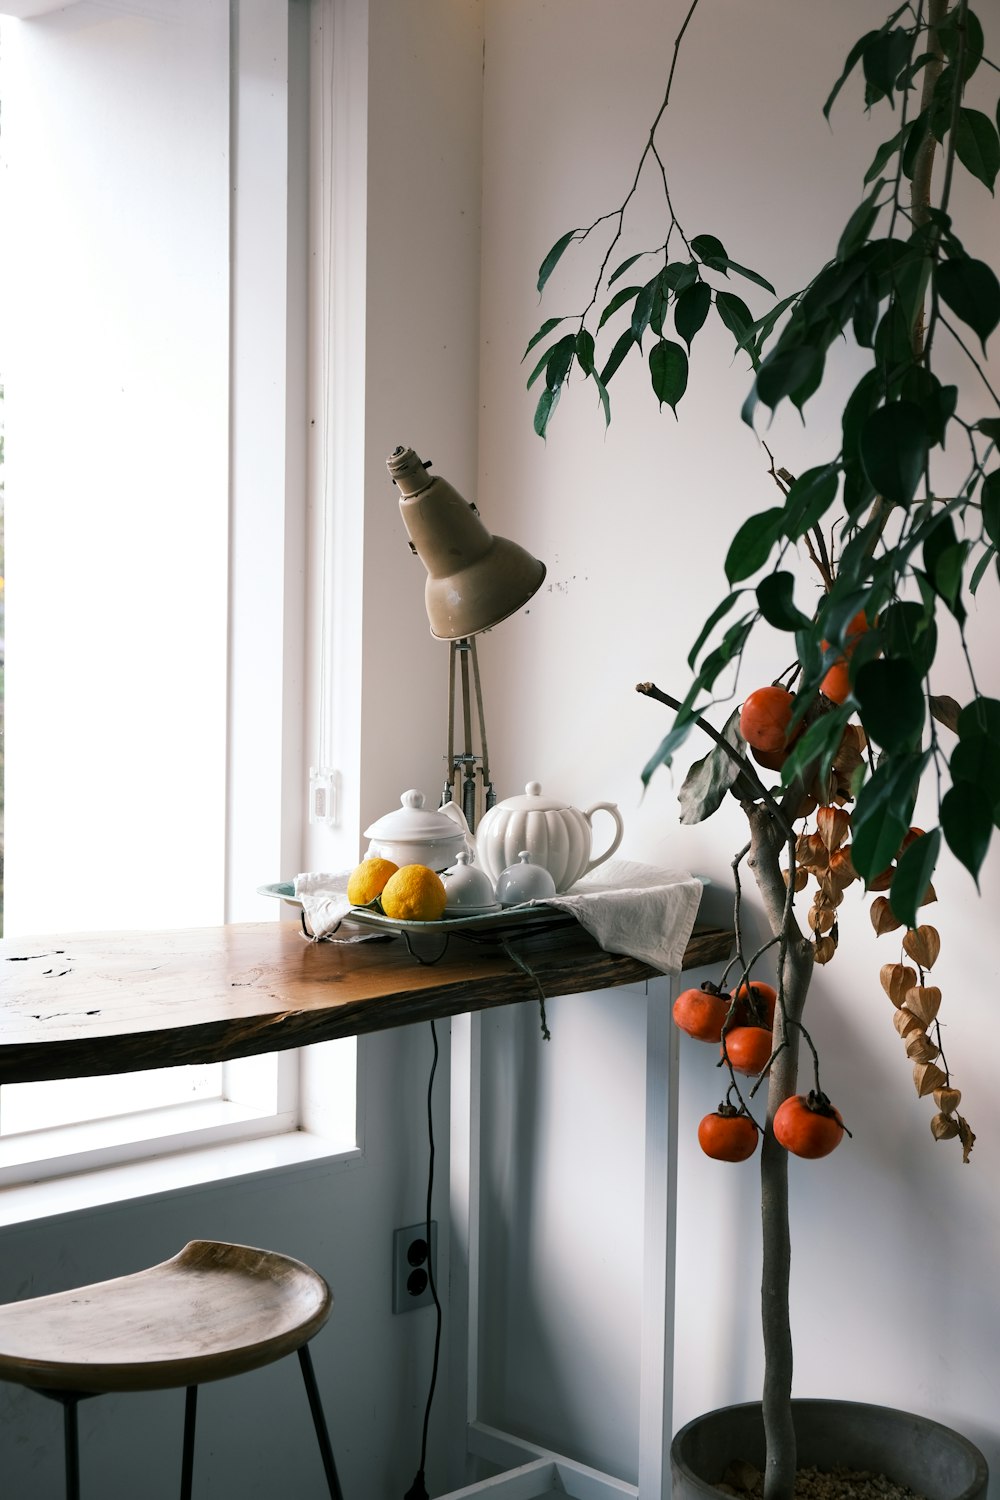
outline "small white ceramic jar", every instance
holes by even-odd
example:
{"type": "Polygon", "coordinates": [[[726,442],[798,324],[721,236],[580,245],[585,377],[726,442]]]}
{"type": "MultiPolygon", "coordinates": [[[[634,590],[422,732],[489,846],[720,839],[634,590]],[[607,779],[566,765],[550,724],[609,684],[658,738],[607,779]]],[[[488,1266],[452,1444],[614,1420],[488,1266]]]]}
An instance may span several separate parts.
{"type": "Polygon", "coordinates": [[[499,905],[492,884],[484,871],[471,863],[471,857],[468,850],[461,850],[458,854],[456,864],[440,873],[446,892],[446,915],[454,916],[479,915],[499,910],[499,905]]]}
{"type": "Polygon", "coordinates": [[[424,794],[415,788],[402,793],[400,808],[376,820],[364,833],[370,841],[366,857],[382,857],[399,865],[422,864],[440,873],[455,863],[460,852],[471,850],[460,822],[461,812],[454,804],[446,804],[458,814],[457,818],[446,811],[424,808],[424,794]]]}
{"type": "Polygon", "coordinates": [[[552,876],[543,866],[533,863],[530,851],[519,851],[518,861],[501,872],[496,885],[497,898],[501,906],[508,907],[534,900],[544,900],[556,895],[556,885],[552,876]]]}

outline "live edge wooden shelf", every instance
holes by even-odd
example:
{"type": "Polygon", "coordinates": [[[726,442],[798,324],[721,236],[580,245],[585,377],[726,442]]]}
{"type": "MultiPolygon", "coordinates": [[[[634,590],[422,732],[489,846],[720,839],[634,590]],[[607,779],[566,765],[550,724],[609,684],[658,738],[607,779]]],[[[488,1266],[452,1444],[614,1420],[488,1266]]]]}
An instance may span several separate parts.
{"type": "MultiPolygon", "coordinates": [[[[658,971],[632,958],[606,953],[576,923],[507,940],[510,949],[532,971],[528,974],[496,943],[471,946],[454,938],[441,961],[427,966],[412,958],[401,939],[348,945],[307,942],[296,923],[282,921],[169,931],[106,933],[0,944],[0,1084],[107,1074],[164,1066],[234,1059],[537,998],[536,978],[547,998],[623,985],[655,977],[658,971]]],[[[684,968],[696,968],[726,958],[731,950],[731,933],[713,928],[697,928],[686,950],[684,968]]]]}

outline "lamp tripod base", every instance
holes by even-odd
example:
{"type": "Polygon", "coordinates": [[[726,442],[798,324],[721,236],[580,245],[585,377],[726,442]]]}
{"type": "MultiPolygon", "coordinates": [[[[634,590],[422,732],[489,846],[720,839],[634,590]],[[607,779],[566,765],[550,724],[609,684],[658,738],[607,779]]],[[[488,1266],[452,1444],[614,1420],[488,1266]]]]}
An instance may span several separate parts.
{"type": "Polygon", "coordinates": [[[490,774],[487,738],[475,636],[450,641],[448,745],[446,759],[448,770],[442,794],[442,805],[453,800],[459,804],[470,829],[474,830],[484,813],[496,803],[496,794],[490,774]],[[456,678],[459,685],[461,700],[461,725],[464,749],[456,750],[456,678]],[[478,727],[480,749],[478,753],[473,748],[473,709],[478,727]]]}

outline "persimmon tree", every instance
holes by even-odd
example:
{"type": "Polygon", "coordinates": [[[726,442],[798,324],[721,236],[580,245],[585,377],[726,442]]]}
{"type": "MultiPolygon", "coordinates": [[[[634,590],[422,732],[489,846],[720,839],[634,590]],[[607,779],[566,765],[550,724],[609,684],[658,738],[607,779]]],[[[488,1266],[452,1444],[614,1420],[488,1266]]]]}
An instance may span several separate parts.
{"type": "Polygon", "coordinates": [[[967,172],[992,193],[1000,166],[1000,106],[982,24],[966,0],[917,0],[899,7],[853,45],[822,109],[829,119],[846,80],[861,75],[866,109],[885,116],[888,129],[836,244],[804,287],[780,298],[768,278],[735,260],[714,233],[692,232],[672,194],[664,126],[685,36],[703,0],[692,0],[675,42],[662,101],[620,205],[560,237],[540,265],[541,294],[567,253],[594,255],[593,292],[578,314],[545,320],[529,344],[535,431],[543,438],[570,379],[592,382],[606,424],[611,421],[613,379],[626,361],[645,360],[654,399],[676,413],[687,388],[697,335],[718,318],[753,371],[741,418],[750,425],[788,402],[801,413],[824,385],[830,351],[845,344],[860,352],[865,368],[841,410],[839,447],[794,476],[768,456],[776,502],[742,521],[725,554],[728,591],[706,618],[688,657],[693,679],[681,698],[645,682],[637,690],[674,710],[673,724],[642,770],[646,783],[697,726],[714,742],[680,788],[681,821],[695,824],[737,798],[749,833],[733,862],[737,896],[734,982],[703,1007],[687,1000],[694,1034],[720,1045],[730,1082],[727,1097],[700,1132],[707,1154],[740,1161],[753,1153],[748,1128],[757,1089],[767,1082],[766,1120],[760,1129],[763,1236],[765,1500],[791,1500],[795,1469],[789,1315],[788,1150],[819,1156],[839,1145],[845,1124],[821,1088],[818,1058],[802,1019],[814,965],[836,957],[843,890],[859,879],[871,894],[870,918],[877,933],[900,932],[903,951],[880,972],[918,1093],[934,1097],[933,1136],[957,1141],[966,1162],[975,1142],[943,1051],[937,1017],[942,993],[928,982],[941,942],[922,910],[934,899],[933,874],[945,847],[976,881],[1000,817],[1000,702],[981,694],[965,633],[970,601],[982,586],[996,587],[1000,539],[1000,399],[985,370],[985,345],[1000,321],[1000,282],[991,266],[967,252],[952,213],[955,173],[967,172]],[[777,676],[717,729],[709,719],[754,631],[777,631],[777,676]],[[651,173],[662,189],[663,232],[660,244],[618,260],[625,227],[642,174],[651,173]],[[929,691],[941,617],[950,617],[961,641],[967,680],[946,698],[929,691]],[[741,919],[741,870],[745,862],[756,883],[772,936],[757,952],[746,952],[741,919]],[[765,1058],[757,1055],[768,1006],[746,1016],[764,954],[773,947],[777,974],[776,1007],[765,1058]],[[936,374],[936,355],[945,345],[960,351],[969,373],[961,388],[936,374]],[[962,480],[938,489],[945,443],[962,456],[962,480]],[[734,288],[751,282],[776,300],[757,318],[734,288]],[[800,562],[819,574],[819,602],[802,607],[800,562]],[[966,88],[975,74],[991,95],[991,115],[967,103],[966,88]],[[936,811],[927,831],[910,826],[921,787],[936,811]],[[803,1038],[811,1054],[812,1086],[800,1092],[799,1055],[803,1038]]]}

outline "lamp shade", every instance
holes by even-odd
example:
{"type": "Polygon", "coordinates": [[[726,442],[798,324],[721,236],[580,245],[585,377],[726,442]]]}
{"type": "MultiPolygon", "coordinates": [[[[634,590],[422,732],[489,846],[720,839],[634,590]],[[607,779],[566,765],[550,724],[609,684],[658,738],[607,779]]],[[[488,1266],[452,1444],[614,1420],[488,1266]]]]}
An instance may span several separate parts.
{"type": "Polygon", "coordinates": [[[411,448],[397,448],[387,460],[388,471],[400,491],[400,512],[412,546],[427,571],[425,606],[432,634],[439,639],[458,640],[494,626],[524,605],[536,592],[545,577],[546,567],[516,543],[489,533],[476,511],[443,477],[431,475],[411,448]]]}

